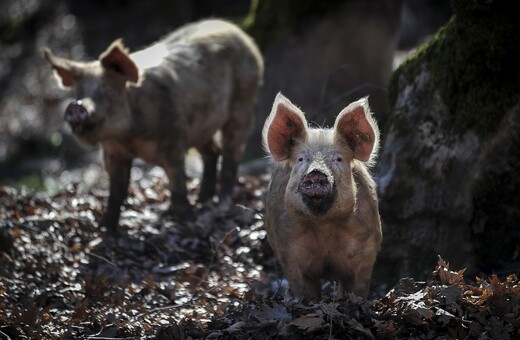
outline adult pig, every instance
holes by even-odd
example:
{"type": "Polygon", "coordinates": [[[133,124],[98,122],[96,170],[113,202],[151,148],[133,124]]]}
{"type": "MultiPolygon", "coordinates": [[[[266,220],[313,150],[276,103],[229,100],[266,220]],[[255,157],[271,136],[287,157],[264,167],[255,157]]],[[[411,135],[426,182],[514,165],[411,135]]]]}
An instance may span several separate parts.
{"type": "Polygon", "coordinates": [[[77,137],[87,143],[102,143],[105,166],[110,178],[110,189],[107,210],[101,224],[111,231],[117,230],[121,206],[127,195],[132,160],[137,157],[162,166],[168,176],[171,188],[171,212],[182,218],[192,215],[187,193],[184,157],[188,148],[195,147],[202,155],[204,167],[199,200],[211,199],[216,191],[218,157],[222,156],[219,197],[224,200],[230,198],[241,155],[253,121],[252,109],[263,74],[263,61],[259,51],[251,38],[233,24],[219,20],[206,20],[187,25],[175,31],[149,48],[130,54],[120,40],[116,40],[95,62],[78,62],[54,56],[47,48],[44,53],[63,86],[75,88],[76,98],[65,110],[65,119],[77,137]],[[217,142],[214,135],[221,130],[221,141],[217,142]]]}
{"type": "Polygon", "coordinates": [[[310,298],[318,297],[321,289],[320,279],[336,280],[339,284],[338,296],[342,296],[348,291],[367,298],[372,270],[382,239],[382,235],[375,184],[368,171],[378,147],[379,131],[370,111],[367,98],[361,99],[344,108],[337,117],[333,129],[309,128],[303,113],[280,93],[276,98],[263,130],[264,145],[276,163],[267,195],[265,222],[269,242],[282,265],[291,289],[295,295],[310,298]]]}

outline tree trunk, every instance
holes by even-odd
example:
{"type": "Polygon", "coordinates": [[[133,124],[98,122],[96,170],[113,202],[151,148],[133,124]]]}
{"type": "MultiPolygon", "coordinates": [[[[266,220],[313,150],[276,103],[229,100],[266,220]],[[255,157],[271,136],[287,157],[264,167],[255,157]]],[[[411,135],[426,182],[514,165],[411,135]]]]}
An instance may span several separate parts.
{"type": "Polygon", "coordinates": [[[257,123],[249,141],[246,153],[248,158],[262,157],[264,153],[259,142],[263,123],[270,111],[276,94],[281,91],[285,95],[305,112],[308,120],[318,125],[332,125],[337,114],[351,102],[370,94],[370,105],[380,121],[384,119],[387,106],[387,97],[386,88],[392,72],[392,61],[398,38],[401,1],[391,0],[378,1],[348,0],[326,2],[314,1],[289,1],[263,0],[255,2],[245,25],[247,30],[259,43],[263,51],[266,66],[263,89],[258,100],[256,119],[257,123]]]}

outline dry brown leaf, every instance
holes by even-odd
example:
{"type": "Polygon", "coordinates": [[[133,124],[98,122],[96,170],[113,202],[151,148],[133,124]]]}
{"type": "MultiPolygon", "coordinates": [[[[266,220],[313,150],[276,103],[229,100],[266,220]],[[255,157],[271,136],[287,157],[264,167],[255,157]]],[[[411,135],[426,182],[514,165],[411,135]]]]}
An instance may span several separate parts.
{"type": "Polygon", "coordinates": [[[289,324],[297,327],[307,333],[312,333],[320,329],[324,323],[323,314],[319,313],[310,313],[312,314],[303,315],[295,319],[289,324]]]}

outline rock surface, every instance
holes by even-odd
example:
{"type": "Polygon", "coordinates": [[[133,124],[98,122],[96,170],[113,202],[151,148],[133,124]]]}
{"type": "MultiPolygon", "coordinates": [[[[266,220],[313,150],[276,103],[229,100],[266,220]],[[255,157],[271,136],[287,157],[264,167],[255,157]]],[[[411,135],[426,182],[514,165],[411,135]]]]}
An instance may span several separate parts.
{"type": "Polygon", "coordinates": [[[394,73],[390,89],[391,112],[385,129],[382,153],[376,172],[378,180],[384,235],[383,248],[374,272],[386,280],[410,275],[422,279],[428,278],[427,268],[434,262],[438,253],[449,259],[455,266],[468,268],[467,273],[519,271],[518,247],[520,232],[520,204],[518,171],[520,167],[520,66],[520,40],[517,33],[520,29],[517,18],[520,8],[518,3],[479,2],[460,0],[453,1],[454,17],[429,43],[421,48],[394,73]]]}

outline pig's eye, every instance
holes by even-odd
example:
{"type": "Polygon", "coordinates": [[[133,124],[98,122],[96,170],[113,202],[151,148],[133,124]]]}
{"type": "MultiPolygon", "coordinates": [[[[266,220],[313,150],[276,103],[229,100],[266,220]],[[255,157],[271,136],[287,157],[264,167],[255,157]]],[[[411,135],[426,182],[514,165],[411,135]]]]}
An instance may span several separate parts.
{"type": "Polygon", "coordinates": [[[337,156],[339,157],[336,158],[336,162],[342,162],[342,157],[337,156]]]}
{"type": "Polygon", "coordinates": [[[303,162],[303,157],[301,157],[297,160],[300,162],[303,162]]]}

